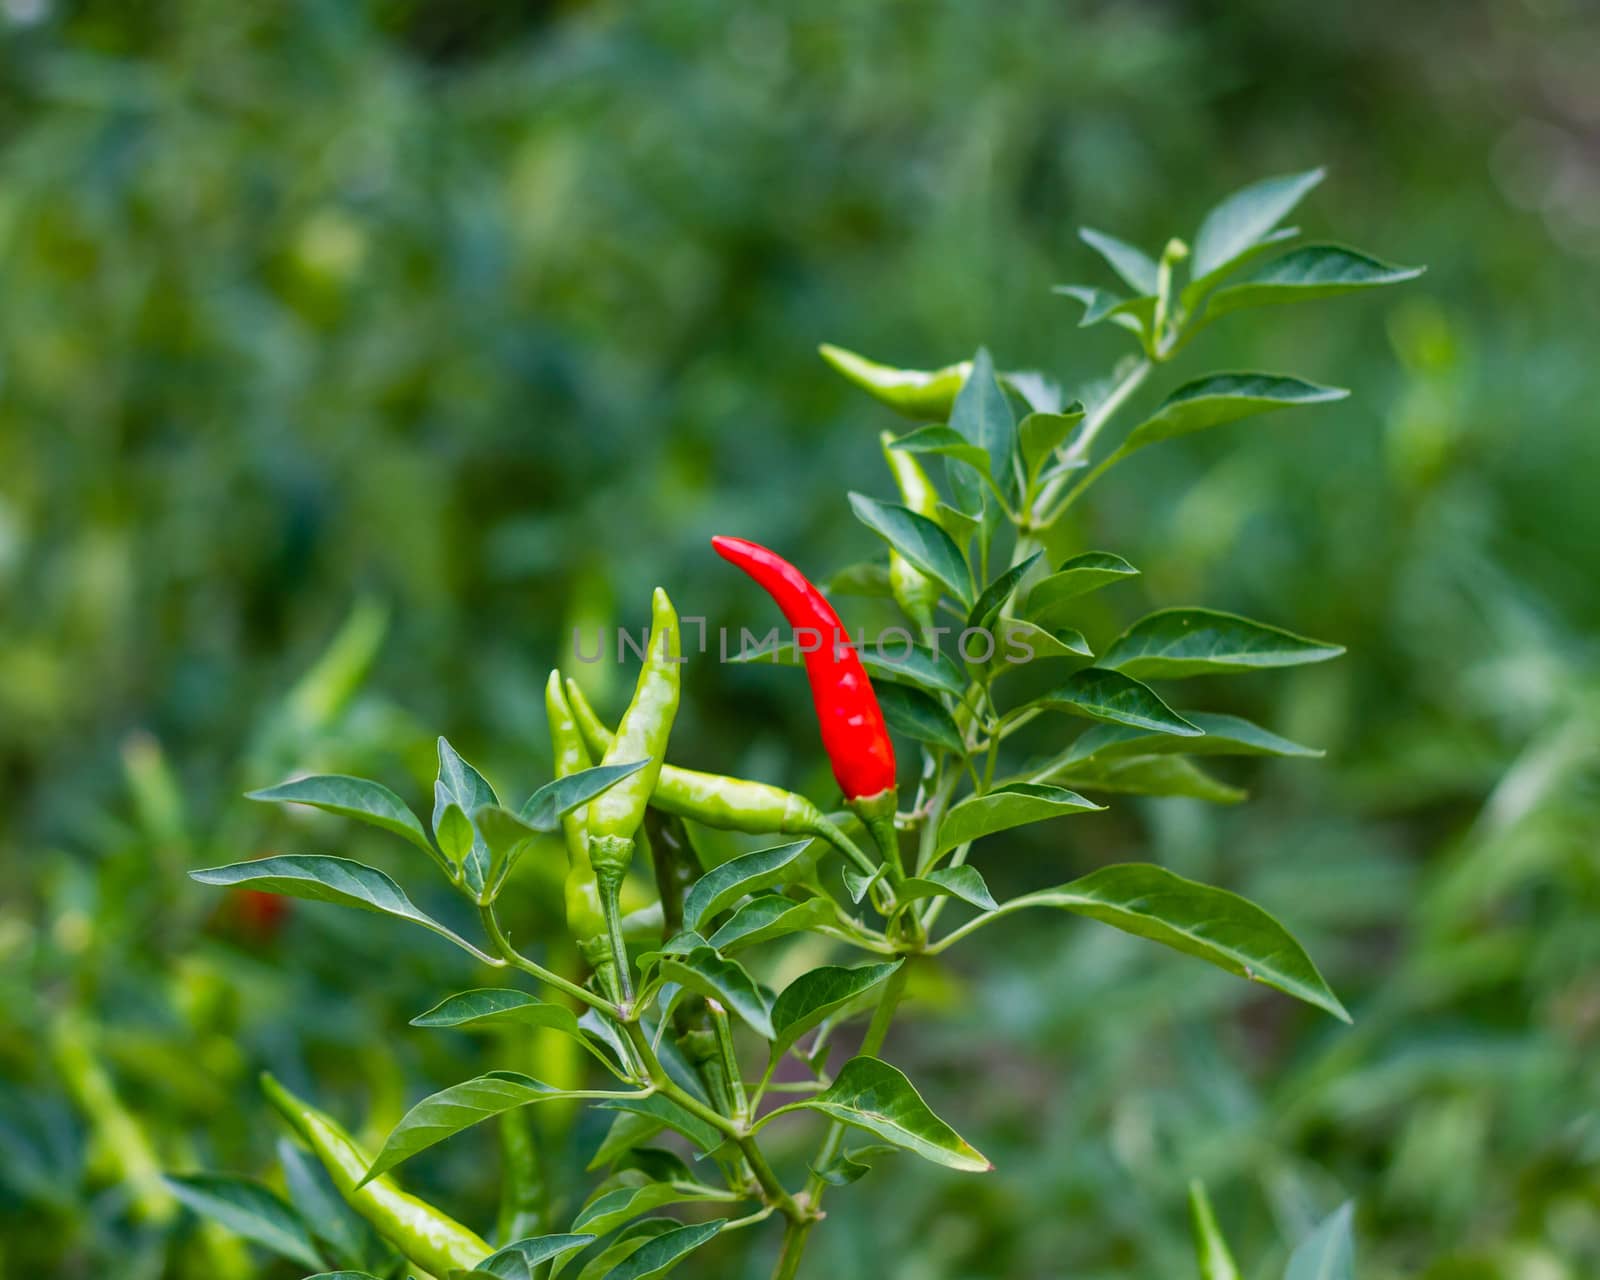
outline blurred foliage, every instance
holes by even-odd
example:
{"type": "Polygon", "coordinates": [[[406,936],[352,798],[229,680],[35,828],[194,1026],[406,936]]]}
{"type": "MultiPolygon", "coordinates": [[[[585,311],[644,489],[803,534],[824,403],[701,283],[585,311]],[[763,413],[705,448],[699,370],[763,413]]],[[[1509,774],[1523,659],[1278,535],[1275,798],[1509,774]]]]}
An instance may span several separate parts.
{"type": "MultiPolygon", "coordinates": [[[[1190,1275],[1182,1201],[1189,1176],[1205,1177],[1236,1253],[1272,1270],[1310,1224],[1353,1195],[1366,1278],[1573,1280],[1600,1270],[1600,1008],[1600,711],[1596,375],[1600,22],[1578,0],[1479,0],[1442,4],[915,3],[502,5],[421,0],[245,5],[0,2],[0,1257],[1,1275],[286,1276],[175,1211],[151,1170],[267,1167],[276,1134],[252,1088],[263,1064],[380,1131],[434,1082],[548,1046],[473,1046],[403,1026],[468,967],[362,919],[307,907],[275,927],[183,880],[181,870],[278,847],[334,852],[325,822],[272,823],[236,796],[295,765],[374,774],[418,795],[436,730],[516,786],[545,777],[538,688],[578,623],[638,623],[657,580],[692,614],[731,618],[739,584],[710,565],[708,533],[746,532],[823,571],[871,551],[841,491],[889,492],[875,446],[883,420],[814,356],[820,340],[926,368],[989,344],[1005,367],[1042,367],[1069,384],[1103,371],[1119,345],[1048,288],[1099,268],[1074,231],[1084,221],[1146,245],[1250,178],[1327,162],[1334,175],[1300,222],[1431,273],[1397,298],[1241,321],[1206,338],[1205,366],[1288,367],[1356,395],[1291,423],[1219,431],[1139,460],[1101,488],[1068,550],[1111,544],[1147,571],[1127,608],[1205,600],[1348,644],[1347,659],[1246,691],[1242,713],[1330,751],[1328,762],[1237,769],[1256,797],[1239,809],[1123,804],[1066,851],[1032,844],[984,865],[996,893],[1034,887],[1127,848],[1256,896],[1305,939],[1358,1019],[1349,1031],[1084,925],[1042,920],[993,939],[897,1033],[935,1101],[965,1091],[964,1126],[1001,1168],[977,1185],[898,1166],[832,1206],[812,1267],[839,1278],[1190,1275]],[[974,1054],[976,1020],[999,1019],[1008,1052],[974,1054]]],[[[795,682],[705,662],[691,673],[682,760],[827,792],[795,682]]],[[[419,1185],[474,1223],[493,1219],[493,1165],[467,1138],[417,1162],[419,1185]]],[[[521,936],[554,918],[530,879],[521,936]]],[[[578,668],[612,706],[608,664],[578,668]]],[[[758,1274],[727,1247],[719,1275],[758,1274]]]]}

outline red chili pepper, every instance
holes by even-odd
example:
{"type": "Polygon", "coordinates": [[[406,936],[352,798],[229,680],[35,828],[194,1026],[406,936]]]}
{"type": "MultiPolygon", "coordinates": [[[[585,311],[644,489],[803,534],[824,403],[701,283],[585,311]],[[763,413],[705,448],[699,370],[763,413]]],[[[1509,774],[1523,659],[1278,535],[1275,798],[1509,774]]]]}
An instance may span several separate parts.
{"type": "Polygon", "coordinates": [[[758,544],[738,538],[714,537],[711,543],[719,555],[745,572],[771,595],[802,642],[802,632],[815,633],[820,641],[812,648],[800,643],[824,744],[841,790],[849,802],[893,792],[897,781],[894,752],[880,707],[864,668],[837,613],[818,590],[795,566],[758,544]]]}

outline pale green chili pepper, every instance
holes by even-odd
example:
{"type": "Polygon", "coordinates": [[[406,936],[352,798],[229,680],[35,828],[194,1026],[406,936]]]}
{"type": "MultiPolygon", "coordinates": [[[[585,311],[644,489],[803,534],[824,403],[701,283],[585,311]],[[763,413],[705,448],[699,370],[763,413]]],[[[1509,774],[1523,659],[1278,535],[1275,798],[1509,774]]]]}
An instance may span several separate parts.
{"type": "Polygon", "coordinates": [[[971,361],[965,361],[932,371],[900,369],[878,363],[850,351],[828,344],[822,344],[818,350],[825,360],[850,381],[896,411],[910,418],[943,423],[948,419],[954,403],[971,370],[971,361]]]}
{"type": "MultiPolygon", "coordinates": [[[[812,802],[804,796],[764,783],[685,769],[662,763],[650,803],[665,812],[718,829],[755,835],[782,834],[808,835],[826,840],[846,856],[864,875],[874,875],[878,867],[812,802]]],[[[565,682],[568,704],[591,752],[607,752],[615,739],[576,684],[570,678],[565,682]]]]}
{"type": "Polygon", "coordinates": [[[290,1093],[273,1077],[264,1073],[260,1082],[267,1097],[325,1167],[341,1197],[411,1263],[441,1277],[455,1270],[472,1270],[493,1252],[489,1244],[463,1225],[422,1200],[403,1191],[386,1175],[361,1185],[371,1161],[350,1136],[333,1119],[290,1093]]]}
{"type": "MultiPolygon", "coordinates": [[[[580,944],[592,944],[595,938],[606,939],[607,931],[597,880],[589,860],[586,825],[588,808],[585,804],[562,816],[562,827],[568,853],[569,869],[565,885],[565,907],[569,931],[580,944]]],[[[562,687],[562,674],[554,669],[547,680],[545,702],[551,738],[555,777],[562,778],[591,767],[593,760],[562,687]]]]}

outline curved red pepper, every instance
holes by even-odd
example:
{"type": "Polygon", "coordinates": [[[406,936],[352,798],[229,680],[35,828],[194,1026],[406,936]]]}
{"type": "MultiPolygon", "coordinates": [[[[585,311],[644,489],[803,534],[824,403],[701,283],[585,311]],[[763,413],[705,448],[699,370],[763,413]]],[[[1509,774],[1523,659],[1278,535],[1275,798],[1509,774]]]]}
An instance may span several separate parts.
{"type": "MultiPolygon", "coordinates": [[[[892,792],[897,782],[893,747],[871,683],[837,613],[819,591],[797,568],[769,549],[742,538],[714,537],[711,546],[726,560],[743,570],[771,595],[793,628],[818,634],[821,642],[803,654],[826,752],[844,797],[851,801],[892,792]]],[[[804,649],[812,637],[796,636],[804,649]]]]}

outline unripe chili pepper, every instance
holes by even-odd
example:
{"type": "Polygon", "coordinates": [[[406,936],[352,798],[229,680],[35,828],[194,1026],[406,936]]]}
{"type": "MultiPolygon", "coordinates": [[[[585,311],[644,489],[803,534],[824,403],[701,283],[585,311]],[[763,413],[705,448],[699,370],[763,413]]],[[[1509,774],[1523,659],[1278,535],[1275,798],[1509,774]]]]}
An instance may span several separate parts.
{"type": "Polygon", "coordinates": [[[657,587],[652,598],[652,627],[633,698],[602,761],[609,764],[646,760],[645,766],[590,801],[587,823],[588,854],[597,879],[608,932],[625,1003],[631,1000],[631,985],[620,925],[619,890],[635,850],[635,839],[659,775],[679,701],[683,657],[678,617],[665,591],[657,587]]]}
{"type": "Polygon", "coordinates": [[[273,1077],[264,1073],[260,1082],[268,1099],[324,1165],[341,1197],[413,1265],[443,1277],[453,1270],[472,1270],[494,1250],[474,1232],[422,1200],[403,1191],[386,1175],[361,1185],[371,1161],[335,1120],[290,1093],[273,1077]]]}
{"type": "MultiPolygon", "coordinates": [[[[924,631],[932,627],[935,612],[942,589],[936,580],[918,570],[896,551],[891,550],[889,560],[891,592],[902,610],[924,631]]],[[[939,493],[913,454],[891,448],[895,436],[886,430],[879,436],[882,450],[907,508],[930,519],[938,520],[939,493]]]]}
{"type": "MultiPolygon", "coordinates": [[[[613,998],[616,994],[616,975],[597,877],[589,861],[586,824],[589,806],[583,805],[563,816],[562,827],[568,854],[569,868],[564,887],[564,904],[569,931],[588,960],[592,960],[602,988],[613,998]]],[[[590,767],[594,762],[563,690],[561,673],[553,669],[546,683],[545,703],[552,746],[554,775],[559,779],[590,767]]]]}
{"type": "Polygon", "coordinates": [[[850,351],[828,344],[822,344],[818,350],[825,360],[850,381],[901,414],[916,420],[946,422],[954,403],[971,370],[971,361],[965,361],[932,371],[900,369],[878,363],[850,351]]]}
{"type": "MultiPolygon", "coordinates": [[[[877,869],[854,842],[807,797],[761,782],[690,770],[663,762],[650,803],[664,812],[714,828],[754,835],[783,834],[807,835],[826,840],[852,861],[863,874],[872,875],[877,869]]],[[[570,677],[565,684],[569,705],[591,752],[606,752],[614,736],[570,677]]]]}

